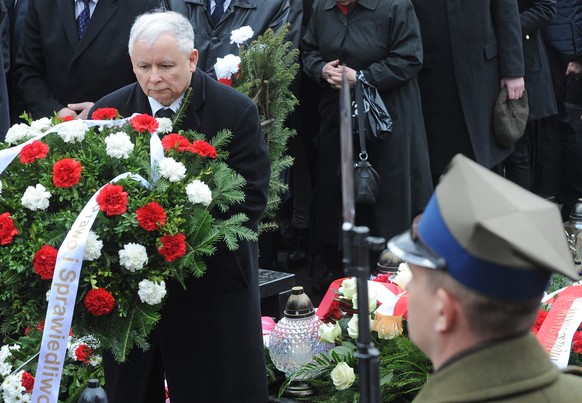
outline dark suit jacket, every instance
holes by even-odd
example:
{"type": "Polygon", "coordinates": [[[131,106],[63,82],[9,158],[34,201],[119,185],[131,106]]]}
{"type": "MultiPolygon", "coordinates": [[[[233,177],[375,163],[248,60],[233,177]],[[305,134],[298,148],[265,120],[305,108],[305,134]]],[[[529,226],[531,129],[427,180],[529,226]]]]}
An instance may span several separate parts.
{"type": "Polygon", "coordinates": [[[557,114],[557,109],[552,82],[549,62],[542,36],[542,28],[550,24],[555,15],[556,7],[556,0],[518,0],[522,32],[523,49],[525,66],[525,84],[528,95],[530,121],[557,114]]]}
{"type": "MultiPolygon", "coordinates": [[[[256,242],[242,242],[237,252],[231,252],[222,247],[207,262],[207,272],[201,279],[189,278],[186,292],[176,283],[168,283],[168,298],[162,310],[162,318],[150,341],[152,348],[149,352],[133,351],[127,365],[117,366],[106,363],[106,381],[110,402],[147,401],[148,391],[142,388],[143,400],[136,393],[137,388],[128,387],[128,382],[144,379],[145,373],[155,359],[155,350],[160,350],[171,395],[179,402],[192,401],[194,395],[197,402],[252,402],[263,403],[267,401],[264,355],[262,344],[258,279],[258,251],[256,242]]],[[[230,129],[234,135],[228,146],[229,157],[227,163],[246,179],[245,201],[232,212],[244,212],[249,218],[248,226],[257,230],[258,221],[266,206],[270,170],[267,150],[260,126],[257,106],[240,92],[217,82],[198,68],[192,79],[193,96],[181,128],[195,130],[210,138],[222,129],[230,129]]],[[[114,107],[125,117],[135,113],[152,113],[147,97],[135,82],[107,96],[96,103],[93,109],[101,107],[114,107]]]]}
{"type": "Polygon", "coordinates": [[[432,175],[438,178],[454,154],[460,152],[474,159],[483,166],[490,168],[505,159],[512,151],[513,147],[503,147],[496,143],[493,133],[493,110],[500,87],[500,78],[505,77],[522,77],[524,73],[520,24],[517,3],[510,0],[412,0],[420,23],[424,51],[423,68],[418,76],[423,104],[423,110],[429,145],[432,175]]]}
{"type": "Polygon", "coordinates": [[[87,27],[85,35],[79,41],[73,0],[30,0],[26,16],[21,48],[18,53],[14,72],[18,88],[26,104],[27,110],[36,118],[50,116],[70,103],[90,101],[94,102],[103,96],[123,86],[135,81],[127,49],[127,43],[132,23],[137,16],[160,5],[160,0],[99,0],[87,27]]]}

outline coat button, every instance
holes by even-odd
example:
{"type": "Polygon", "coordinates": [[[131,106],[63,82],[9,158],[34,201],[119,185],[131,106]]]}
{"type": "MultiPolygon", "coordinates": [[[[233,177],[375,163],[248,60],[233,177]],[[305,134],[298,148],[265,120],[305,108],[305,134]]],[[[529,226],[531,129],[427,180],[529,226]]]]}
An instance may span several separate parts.
{"type": "Polygon", "coordinates": [[[526,40],[529,40],[530,38],[529,34],[528,36],[527,34],[525,37],[526,40]]]}

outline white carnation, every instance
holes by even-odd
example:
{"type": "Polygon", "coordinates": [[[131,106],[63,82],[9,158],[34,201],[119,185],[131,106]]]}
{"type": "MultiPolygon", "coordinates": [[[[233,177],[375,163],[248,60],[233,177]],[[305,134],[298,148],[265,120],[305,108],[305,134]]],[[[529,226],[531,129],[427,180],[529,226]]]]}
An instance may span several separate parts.
{"type": "Polygon", "coordinates": [[[50,128],[52,124],[51,120],[47,117],[43,117],[43,118],[36,120],[31,123],[31,127],[40,131],[43,132],[50,128]]]}
{"type": "Polygon", "coordinates": [[[161,176],[167,179],[171,182],[176,182],[180,180],[185,178],[186,170],[185,166],[181,163],[170,157],[165,157],[159,162],[160,174],[161,176]]]}
{"type": "Polygon", "coordinates": [[[172,121],[171,119],[167,118],[156,118],[158,122],[158,127],[156,131],[157,134],[164,134],[169,133],[173,130],[172,121]]]}
{"type": "Polygon", "coordinates": [[[23,123],[13,125],[6,134],[5,138],[5,142],[9,144],[19,144],[24,142],[41,134],[40,130],[31,127],[23,123]]]}
{"type": "Polygon", "coordinates": [[[0,376],[5,377],[3,376],[9,375],[13,368],[12,363],[7,361],[12,357],[11,350],[19,350],[21,346],[17,345],[5,345],[0,348],[0,376]]]}
{"type": "Polygon", "coordinates": [[[138,288],[139,286],[138,294],[141,301],[150,305],[155,305],[160,303],[166,294],[166,289],[164,281],[157,282],[144,279],[139,283],[138,288]]]}
{"type": "Polygon", "coordinates": [[[48,208],[49,204],[49,199],[51,195],[42,184],[38,184],[34,187],[30,186],[29,185],[21,199],[21,202],[24,207],[29,209],[33,211],[40,210],[44,210],[48,208]]]}
{"type": "Polygon", "coordinates": [[[203,182],[199,180],[195,180],[186,186],[186,193],[189,200],[193,205],[198,203],[208,206],[212,200],[212,194],[210,188],[203,182]]]}
{"type": "Polygon", "coordinates": [[[101,251],[103,246],[103,242],[101,241],[96,233],[92,231],[89,231],[85,247],[84,257],[83,260],[92,261],[98,259],[101,255],[101,251]]]}
{"type": "Polygon", "coordinates": [[[127,159],[134,148],[134,145],[131,141],[129,135],[123,132],[117,132],[111,134],[105,138],[106,148],[107,155],[113,158],[122,159],[127,159]]]}
{"type": "Polygon", "coordinates": [[[101,365],[102,361],[102,356],[97,354],[93,354],[95,355],[91,355],[89,359],[89,364],[94,367],[101,365]]]}
{"type": "Polygon", "coordinates": [[[21,381],[24,370],[19,371],[19,372],[9,375],[2,383],[0,387],[2,390],[2,395],[3,401],[8,402],[13,402],[26,403],[30,402],[31,394],[26,393],[26,389],[22,385],[21,381]]]}
{"type": "Polygon", "coordinates": [[[214,68],[217,79],[230,79],[232,76],[232,74],[236,74],[239,70],[239,68],[241,61],[240,57],[232,54],[228,54],[223,58],[217,58],[214,68]]]}
{"type": "Polygon", "coordinates": [[[84,139],[86,131],[89,129],[88,125],[83,120],[78,119],[66,122],[65,122],[58,128],[58,133],[62,140],[68,143],[82,142],[84,139]]]}
{"type": "Polygon", "coordinates": [[[231,30],[230,44],[236,43],[238,45],[236,46],[241,46],[244,42],[253,37],[254,33],[254,32],[250,26],[244,26],[240,28],[232,31],[231,30]]]}
{"type": "Polygon", "coordinates": [[[147,255],[146,248],[142,245],[135,243],[127,243],[123,249],[119,251],[120,264],[125,267],[128,271],[133,272],[141,270],[148,261],[148,257],[147,255]]]}

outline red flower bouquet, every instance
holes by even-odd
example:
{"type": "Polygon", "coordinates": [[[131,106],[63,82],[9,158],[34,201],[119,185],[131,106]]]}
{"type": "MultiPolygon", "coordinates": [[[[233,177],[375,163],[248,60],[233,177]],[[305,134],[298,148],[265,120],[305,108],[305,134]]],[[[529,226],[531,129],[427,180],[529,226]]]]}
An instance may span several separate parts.
{"type": "Polygon", "coordinates": [[[0,176],[1,187],[0,208],[0,308],[5,332],[11,333],[34,327],[42,320],[46,320],[45,332],[56,329],[51,318],[60,313],[74,311],[72,326],[75,335],[90,335],[98,340],[101,348],[110,350],[119,361],[124,361],[129,351],[136,346],[147,350],[147,337],[159,319],[159,312],[166,295],[165,284],[192,276],[202,277],[206,269],[205,259],[213,253],[220,242],[235,250],[239,240],[255,240],[258,236],[244,225],[247,217],[237,214],[225,219],[214,217],[213,211],[226,212],[241,200],[244,179],[226,164],[223,148],[227,146],[231,136],[228,131],[219,132],[208,142],[202,134],[191,131],[172,132],[172,122],[147,115],[138,115],[122,120],[105,120],[120,117],[115,109],[96,110],[91,121],[74,120],[61,123],[47,119],[14,126],[6,135],[6,144],[0,144],[0,159],[4,148],[14,147],[10,152],[13,156],[0,176]],[[163,150],[150,150],[150,136],[160,136],[163,150]],[[152,161],[150,156],[163,154],[163,158],[152,161]],[[52,304],[58,309],[47,309],[47,300],[52,304]],[[78,282],[73,295],[72,279],[78,282]],[[197,187],[187,186],[195,181],[197,187]]]}

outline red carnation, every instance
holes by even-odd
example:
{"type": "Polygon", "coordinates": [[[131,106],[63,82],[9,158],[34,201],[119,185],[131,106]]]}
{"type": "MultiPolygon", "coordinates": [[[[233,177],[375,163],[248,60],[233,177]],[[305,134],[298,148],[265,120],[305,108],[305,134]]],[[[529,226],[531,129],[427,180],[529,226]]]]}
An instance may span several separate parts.
{"type": "Polygon", "coordinates": [[[57,121],[60,122],[66,122],[75,120],[75,117],[74,117],[70,115],[66,115],[68,116],[61,117],[57,117],[57,121]]]}
{"type": "Polygon", "coordinates": [[[9,212],[4,213],[0,214],[0,245],[6,245],[11,243],[15,235],[20,234],[16,228],[9,212]]]}
{"type": "Polygon", "coordinates": [[[53,169],[53,182],[56,187],[64,188],[68,188],[74,186],[79,182],[81,176],[82,168],[83,170],[81,163],[73,159],[68,158],[64,158],[54,164],[53,169]]]}
{"type": "Polygon", "coordinates": [[[201,140],[195,140],[192,144],[188,150],[204,157],[216,158],[217,154],[216,149],[211,145],[205,141],[201,140]]]}
{"type": "Polygon", "coordinates": [[[99,108],[92,113],[91,118],[91,119],[96,120],[112,120],[118,118],[119,116],[118,110],[115,108],[99,108]]]}
{"type": "Polygon", "coordinates": [[[149,115],[145,114],[141,114],[134,117],[130,119],[130,123],[134,130],[140,133],[150,132],[151,133],[155,132],[158,127],[158,123],[156,119],[149,115]]]}
{"type": "Polygon", "coordinates": [[[539,309],[535,324],[533,325],[531,331],[535,334],[537,334],[548,314],[548,312],[542,309],[539,309]]]}
{"type": "Polygon", "coordinates": [[[49,245],[44,245],[37,251],[33,259],[33,267],[35,272],[44,280],[50,280],[53,276],[57,258],[58,250],[53,247],[49,245]]]}
{"type": "Polygon", "coordinates": [[[22,373],[21,380],[21,384],[25,389],[27,393],[31,393],[33,391],[34,385],[34,378],[29,372],[25,371],[22,373]]]}
{"type": "Polygon", "coordinates": [[[23,147],[19,155],[20,162],[23,164],[29,164],[39,159],[42,159],[46,157],[49,151],[48,146],[44,143],[36,140],[31,143],[23,147]]]}
{"type": "Polygon", "coordinates": [[[82,361],[84,363],[89,363],[90,358],[93,353],[93,349],[92,349],[87,346],[83,344],[81,344],[76,348],[75,352],[75,356],[78,361],[82,361]]]}
{"type": "Polygon", "coordinates": [[[178,152],[182,152],[189,149],[191,145],[187,138],[183,136],[176,133],[171,133],[165,136],[161,140],[164,150],[167,151],[177,148],[178,152]]]}
{"type": "Polygon", "coordinates": [[[165,257],[166,261],[171,262],[178,259],[183,256],[186,252],[186,248],[185,235],[181,233],[174,235],[167,235],[160,238],[161,244],[162,242],[162,247],[158,249],[159,253],[165,257]]]}
{"type": "Polygon", "coordinates": [[[101,211],[105,212],[107,216],[120,215],[124,213],[127,209],[128,199],[128,193],[123,191],[123,187],[119,185],[109,184],[103,187],[97,196],[96,200],[99,206],[101,211]]]}
{"type": "Polygon", "coordinates": [[[232,87],[232,77],[230,78],[221,78],[217,80],[219,82],[225,85],[232,87]]]}
{"type": "Polygon", "coordinates": [[[96,289],[91,289],[86,295],[84,300],[84,304],[88,311],[95,316],[102,316],[107,314],[111,312],[115,305],[115,300],[111,293],[101,287],[96,289]]]}
{"type": "Polygon", "coordinates": [[[165,211],[158,203],[154,201],[136,210],[136,212],[138,223],[141,227],[148,231],[154,231],[165,224],[166,215],[165,211]]]}
{"type": "Polygon", "coordinates": [[[579,354],[582,354],[582,331],[578,329],[574,334],[572,342],[572,351],[579,354]]]}

